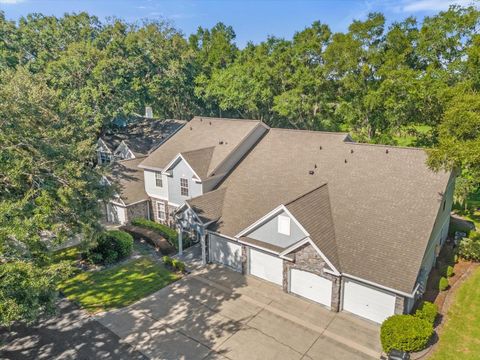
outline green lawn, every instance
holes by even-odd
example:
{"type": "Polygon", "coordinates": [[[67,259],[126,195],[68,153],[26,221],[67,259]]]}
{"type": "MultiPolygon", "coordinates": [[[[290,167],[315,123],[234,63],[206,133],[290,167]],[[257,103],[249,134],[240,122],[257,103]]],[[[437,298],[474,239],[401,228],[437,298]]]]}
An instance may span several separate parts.
{"type": "Polygon", "coordinates": [[[83,272],[67,280],[59,286],[59,290],[63,292],[68,299],[78,303],[84,308],[92,313],[126,306],[164,287],[174,281],[180,278],[180,275],[171,272],[166,269],[160,264],[146,257],[115,266],[104,270],[83,272]]]}
{"type": "Polygon", "coordinates": [[[470,278],[458,289],[453,303],[449,309],[445,326],[441,332],[438,347],[433,354],[430,360],[472,359],[480,359],[480,268],[477,268],[470,278]]]}

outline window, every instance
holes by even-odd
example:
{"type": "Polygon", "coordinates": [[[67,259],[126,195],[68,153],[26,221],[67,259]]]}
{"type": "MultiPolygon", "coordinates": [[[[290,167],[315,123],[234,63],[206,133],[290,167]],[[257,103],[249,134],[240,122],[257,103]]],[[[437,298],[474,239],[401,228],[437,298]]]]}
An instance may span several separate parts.
{"type": "Polygon", "coordinates": [[[166,218],[166,210],[165,203],[161,202],[157,202],[157,218],[160,220],[165,220],[166,218]]]}
{"type": "Polygon", "coordinates": [[[188,196],[189,194],[188,183],[188,179],[184,178],[180,178],[180,185],[181,195],[184,196],[188,196]]]}
{"type": "Polygon", "coordinates": [[[100,152],[100,156],[101,164],[108,163],[110,163],[111,159],[111,157],[108,153],[102,152],[100,152]]]}
{"type": "Polygon", "coordinates": [[[162,176],[161,172],[155,172],[155,181],[156,187],[163,187],[162,176]]]}
{"type": "Polygon", "coordinates": [[[278,218],[278,233],[286,235],[290,235],[290,217],[281,215],[279,215],[278,218]]]}

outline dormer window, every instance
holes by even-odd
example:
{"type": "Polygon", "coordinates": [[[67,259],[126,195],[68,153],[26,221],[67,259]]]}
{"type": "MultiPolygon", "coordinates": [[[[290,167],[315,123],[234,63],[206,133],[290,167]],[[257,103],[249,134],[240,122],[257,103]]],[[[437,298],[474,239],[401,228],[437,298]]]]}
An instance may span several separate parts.
{"type": "Polygon", "coordinates": [[[161,187],[159,188],[163,187],[162,175],[161,172],[155,172],[155,181],[156,187],[161,187]]]}
{"type": "Polygon", "coordinates": [[[289,236],[290,234],[290,221],[291,221],[290,217],[282,215],[279,215],[278,218],[278,233],[289,236]]]}
{"type": "Polygon", "coordinates": [[[184,196],[189,196],[188,179],[184,178],[180,178],[180,185],[181,195],[184,196]]]}

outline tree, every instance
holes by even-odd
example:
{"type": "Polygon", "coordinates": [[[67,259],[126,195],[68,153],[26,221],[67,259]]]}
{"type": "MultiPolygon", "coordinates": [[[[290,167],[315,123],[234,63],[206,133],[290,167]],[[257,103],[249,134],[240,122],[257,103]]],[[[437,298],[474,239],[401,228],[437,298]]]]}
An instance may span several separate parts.
{"type": "Polygon", "coordinates": [[[0,92],[0,294],[0,323],[6,325],[15,320],[31,321],[41,311],[50,310],[55,294],[56,281],[69,271],[60,264],[51,264],[47,242],[57,244],[76,234],[82,234],[87,238],[94,236],[98,229],[99,201],[111,195],[109,189],[100,184],[101,175],[91,164],[90,160],[94,152],[95,136],[98,130],[95,124],[77,116],[67,108],[63,109],[59,106],[59,100],[54,91],[48,88],[44,77],[32,74],[23,68],[2,73],[0,92]]]}

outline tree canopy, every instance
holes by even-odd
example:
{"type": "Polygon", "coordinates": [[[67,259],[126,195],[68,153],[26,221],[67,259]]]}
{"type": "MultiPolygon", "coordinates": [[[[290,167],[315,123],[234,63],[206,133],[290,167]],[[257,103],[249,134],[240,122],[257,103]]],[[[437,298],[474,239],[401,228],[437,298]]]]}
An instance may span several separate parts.
{"type": "Polygon", "coordinates": [[[277,127],[350,132],[355,140],[377,143],[398,144],[398,135],[406,132],[416,134],[413,145],[431,147],[429,164],[433,169],[462,168],[462,194],[478,189],[480,176],[480,38],[478,31],[480,12],[474,7],[451,6],[448,10],[418,21],[413,16],[389,25],[382,13],[370,13],[365,19],[353,21],[345,32],[333,33],[329,26],[318,21],[294,34],[292,39],[270,37],[257,44],[249,43],[241,50],[235,43],[235,30],[220,22],[210,29],[200,27],[189,38],[166,21],[148,21],[132,24],[116,18],[103,22],[87,13],[69,14],[59,17],[31,14],[13,22],[0,13],[0,325],[17,320],[33,320],[40,312],[51,310],[55,295],[55,284],[68,270],[52,261],[44,240],[46,236],[60,242],[76,233],[92,239],[98,231],[99,200],[109,198],[111,190],[99,184],[103,173],[93,163],[96,138],[112,126],[112,119],[142,113],[145,106],[151,106],[158,118],[190,119],[194,115],[253,118],[277,127]]]}

